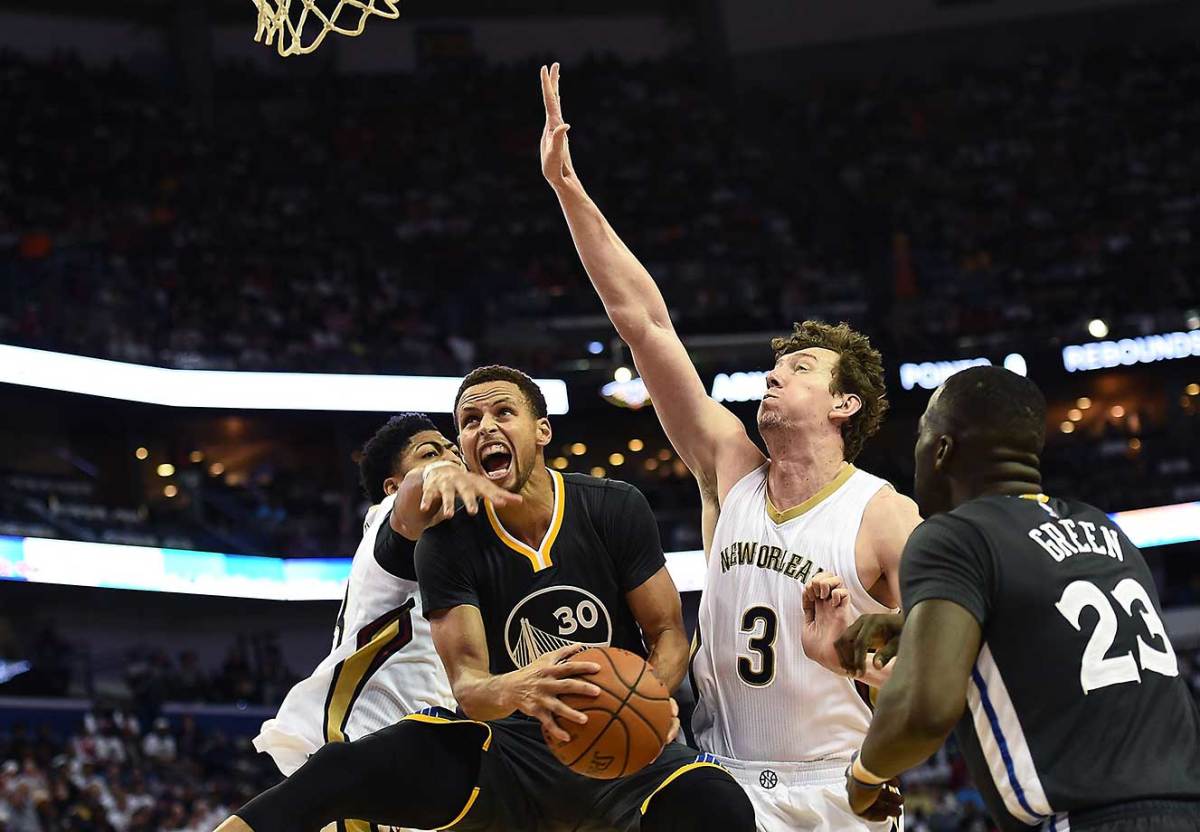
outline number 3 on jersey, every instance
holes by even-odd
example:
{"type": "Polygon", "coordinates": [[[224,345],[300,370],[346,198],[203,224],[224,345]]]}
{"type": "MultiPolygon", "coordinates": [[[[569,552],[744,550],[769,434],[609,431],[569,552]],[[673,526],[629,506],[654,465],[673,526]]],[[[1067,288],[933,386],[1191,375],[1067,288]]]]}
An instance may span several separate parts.
{"type": "Polygon", "coordinates": [[[746,684],[756,687],[764,687],[771,684],[775,675],[775,658],[774,645],[778,634],[776,612],[769,607],[760,605],[745,609],[741,619],[741,633],[751,635],[747,646],[755,654],[753,657],[739,656],[737,660],[737,671],[739,676],[746,684]]]}
{"type": "Polygon", "coordinates": [[[1165,650],[1158,649],[1137,636],[1138,660],[1129,652],[1110,658],[1106,657],[1116,637],[1119,623],[1111,603],[1101,589],[1090,581],[1078,580],[1068,585],[1056,605],[1057,609],[1077,631],[1082,631],[1081,614],[1085,608],[1095,609],[1098,618],[1082,657],[1080,681],[1084,693],[1117,684],[1142,683],[1139,664],[1142,670],[1170,677],[1178,676],[1178,662],[1164,626],[1143,586],[1131,577],[1117,584],[1111,593],[1128,617],[1133,618],[1135,602],[1141,604],[1140,614],[1150,636],[1161,639],[1165,650]]]}

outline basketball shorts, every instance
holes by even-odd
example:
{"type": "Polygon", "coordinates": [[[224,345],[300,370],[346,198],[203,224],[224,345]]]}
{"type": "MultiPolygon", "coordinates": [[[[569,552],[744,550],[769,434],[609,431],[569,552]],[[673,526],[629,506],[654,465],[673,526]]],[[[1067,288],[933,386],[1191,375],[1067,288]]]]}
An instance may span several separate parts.
{"type": "Polygon", "coordinates": [[[718,761],[746,791],[754,808],[759,832],[849,832],[903,832],[903,817],[883,822],[869,822],[855,815],[850,808],[845,791],[845,776],[846,762],[834,763],[756,763],[719,757],[718,761]]]}
{"type": "MultiPolygon", "coordinates": [[[[720,768],[712,756],[675,742],[667,745],[657,760],[635,774],[615,780],[598,780],[574,773],[555,758],[542,737],[540,723],[528,718],[516,716],[477,725],[489,729],[484,741],[477,787],[458,818],[446,827],[457,832],[484,832],[490,830],[527,830],[572,829],[578,832],[637,832],[641,817],[657,791],[687,772],[700,767],[720,768]]],[[[434,709],[404,718],[437,725],[469,721],[445,709],[434,709]]]]}

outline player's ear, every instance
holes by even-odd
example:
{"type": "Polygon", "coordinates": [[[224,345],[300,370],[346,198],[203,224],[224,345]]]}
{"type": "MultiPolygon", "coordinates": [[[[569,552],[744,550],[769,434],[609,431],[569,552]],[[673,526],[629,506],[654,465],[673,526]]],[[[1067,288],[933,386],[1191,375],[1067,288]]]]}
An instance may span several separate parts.
{"type": "Polygon", "coordinates": [[[851,393],[840,393],[835,395],[834,406],[830,414],[831,419],[837,421],[847,420],[862,409],[862,400],[858,395],[851,393]]]}
{"type": "Polygon", "coordinates": [[[400,488],[401,479],[394,477],[389,477],[384,480],[383,487],[384,493],[387,497],[393,494],[400,488]]]}
{"type": "Polygon", "coordinates": [[[938,437],[934,461],[934,470],[945,474],[957,448],[955,442],[952,437],[946,435],[942,435],[938,437]]]}
{"type": "Polygon", "coordinates": [[[549,445],[552,439],[552,429],[548,418],[543,417],[538,419],[536,431],[536,443],[539,448],[544,448],[549,445]]]}

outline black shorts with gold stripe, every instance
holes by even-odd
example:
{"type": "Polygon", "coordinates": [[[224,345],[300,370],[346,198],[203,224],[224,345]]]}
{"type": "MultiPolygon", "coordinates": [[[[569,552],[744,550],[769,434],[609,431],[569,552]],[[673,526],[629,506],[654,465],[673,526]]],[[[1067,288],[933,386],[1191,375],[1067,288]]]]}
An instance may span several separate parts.
{"type": "MultiPolygon", "coordinates": [[[[573,830],[580,832],[638,832],[643,814],[649,809],[658,791],[694,769],[721,769],[714,757],[678,743],[668,745],[657,760],[637,773],[617,780],[598,780],[574,773],[553,756],[543,739],[539,722],[527,717],[515,716],[479,725],[489,728],[483,744],[478,784],[457,818],[441,828],[464,832],[498,832],[502,830],[573,830]]],[[[451,712],[438,709],[404,718],[434,724],[471,722],[451,712]]]]}

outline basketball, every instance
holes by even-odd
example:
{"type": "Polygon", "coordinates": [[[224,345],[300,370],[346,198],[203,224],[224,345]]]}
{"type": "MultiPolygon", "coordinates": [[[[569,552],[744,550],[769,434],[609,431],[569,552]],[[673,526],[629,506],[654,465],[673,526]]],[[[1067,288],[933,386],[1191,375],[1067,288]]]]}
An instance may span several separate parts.
{"type": "Polygon", "coordinates": [[[560,697],[564,703],[588,716],[588,723],[581,725],[560,720],[559,724],[572,736],[571,741],[563,743],[543,734],[549,747],[562,763],[577,773],[597,779],[614,779],[635,773],[653,761],[660,753],[667,739],[673,719],[669,692],[651,671],[649,664],[636,654],[619,648],[601,647],[588,649],[570,657],[570,661],[590,661],[602,665],[599,673],[581,678],[600,687],[601,693],[595,697],[570,694],[560,697]]]}

